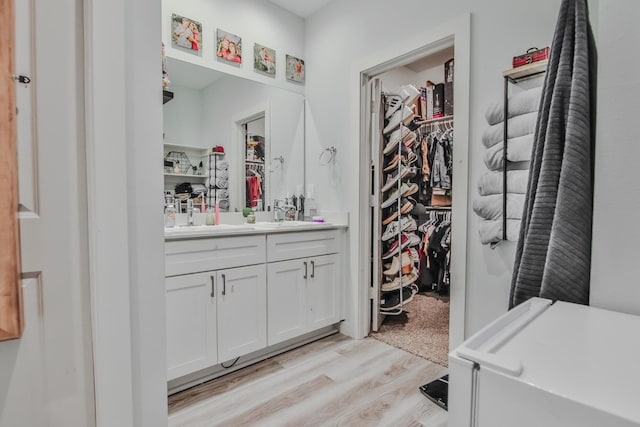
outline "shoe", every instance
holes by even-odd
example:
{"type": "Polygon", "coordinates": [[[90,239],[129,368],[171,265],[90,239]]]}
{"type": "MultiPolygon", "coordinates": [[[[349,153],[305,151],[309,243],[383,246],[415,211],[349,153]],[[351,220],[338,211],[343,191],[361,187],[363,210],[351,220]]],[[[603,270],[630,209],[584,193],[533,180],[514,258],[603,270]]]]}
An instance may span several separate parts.
{"type": "Polygon", "coordinates": [[[406,287],[399,291],[395,291],[382,294],[381,303],[380,301],[381,307],[379,308],[383,311],[388,311],[395,310],[402,307],[402,305],[408,303],[412,299],[415,294],[415,289],[412,287],[406,287]],[[402,302],[401,299],[401,295],[402,297],[402,302]]]}
{"type": "Polygon", "coordinates": [[[383,215],[382,225],[387,225],[393,221],[399,216],[399,211],[398,213],[397,209],[391,208],[392,209],[387,209],[386,214],[384,211],[382,217],[383,215]]]}
{"type": "Polygon", "coordinates": [[[391,222],[387,227],[381,237],[381,241],[386,241],[398,235],[399,231],[405,231],[409,232],[417,230],[417,224],[414,218],[410,216],[403,216],[398,223],[398,221],[391,222]],[[401,230],[398,230],[399,223],[401,230]]]}
{"type": "Polygon", "coordinates": [[[381,292],[387,292],[399,289],[400,288],[406,287],[416,282],[418,278],[418,274],[412,271],[405,275],[403,274],[402,278],[397,277],[391,281],[385,282],[381,285],[381,292]]]}
{"type": "Polygon", "coordinates": [[[402,254],[394,256],[392,260],[391,266],[382,273],[386,276],[395,276],[401,269],[403,274],[403,275],[412,273],[413,267],[413,260],[408,252],[404,251],[402,254]]]}
{"type": "Polygon", "coordinates": [[[417,140],[417,137],[415,133],[411,131],[408,132],[406,136],[402,139],[404,145],[408,148],[412,148],[415,144],[417,140]]]}
{"type": "Polygon", "coordinates": [[[401,206],[400,213],[402,214],[406,214],[412,211],[416,203],[415,199],[411,197],[401,198],[401,206]]]}
{"type": "Polygon", "coordinates": [[[403,163],[404,165],[404,156],[400,156],[396,153],[394,156],[385,167],[384,166],[383,172],[388,172],[392,170],[397,168],[399,161],[403,163]]]}
{"type": "Polygon", "coordinates": [[[406,251],[411,257],[415,265],[419,265],[420,261],[420,256],[417,249],[414,247],[408,247],[406,250],[406,251]]]}
{"type": "Polygon", "coordinates": [[[389,120],[388,124],[383,128],[383,134],[387,134],[392,131],[396,129],[400,124],[406,124],[410,123],[413,119],[415,115],[412,109],[405,105],[394,113],[389,120]]]}
{"type": "Polygon", "coordinates": [[[411,165],[417,161],[419,156],[412,151],[410,151],[409,150],[408,155],[407,165],[411,165]]]}
{"type": "Polygon", "coordinates": [[[410,84],[402,86],[390,94],[395,97],[400,97],[402,102],[403,102],[407,105],[411,105],[420,94],[420,91],[414,86],[410,84]]]}
{"type": "Polygon", "coordinates": [[[407,196],[413,194],[417,191],[417,184],[408,185],[407,183],[402,183],[400,189],[396,189],[388,195],[387,199],[382,202],[381,208],[386,208],[390,206],[395,202],[396,202],[399,197],[407,196]],[[415,189],[411,187],[415,185],[415,189]]]}
{"type": "Polygon", "coordinates": [[[416,167],[409,167],[407,172],[403,175],[406,175],[401,179],[411,179],[415,177],[418,173],[418,171],[416,167]]]}
{"type": "MultiPolygon", "coordinates": [[[[404,191],[402,191],[403,187],[400,187],[401,192],[402,190],[401,196],[403,197],[407,197],[417,193],[418,191],[418,184],[415,184],[410,182],[406,183],[406,182],[402,184],[407,186],[404,189],[404,191]]],[[[409,174],[409,172],[408,172],[404,174],[406,175],[405,176],[409,174]]]]}
{"type": "Polygon", "coordinates": [[[403,105],[402,96],[398,95],[388,95],[386,99],[386,104],[385,119],[388,119],[403,105]]]}
{"type": "Polygon", "coordinates": [[[390,258],[398,253],[408,246],[410,242],[408,237],[402,235],[399,240],[397,240],[392,244],[387,252],[382,255],[382,259],[386,259],[390,258]]]}
{"type": "Polygon", "coordinates": [[[418,236],[414,233],[407,233],[402,235],[406,236],[409,240],[409,245],[407,246],[412,247],[419,246],[419,245],[421,241],[420,237],[418,236]]]}
{"type": "Polygon", "coordinates": [[[382,192],[385,192],[391,189],[397,182],[399,178],[404,179],[410,174],[411,170],[403,165],[395,174],[391,174],[387,175],[387,180],[385,184],[381,189],[382,192]]]}
{"type": "Polygon", "coordinates": [[[400,141],[405,139],[405,137],[408,138],[411,133],[415,134],[408,129],[407,127],[402,125],[397,129],[390,134],[388,142],[385,146],[383,150],[383,154],[386,155],[394,151],[398,145],[400,141]]]}

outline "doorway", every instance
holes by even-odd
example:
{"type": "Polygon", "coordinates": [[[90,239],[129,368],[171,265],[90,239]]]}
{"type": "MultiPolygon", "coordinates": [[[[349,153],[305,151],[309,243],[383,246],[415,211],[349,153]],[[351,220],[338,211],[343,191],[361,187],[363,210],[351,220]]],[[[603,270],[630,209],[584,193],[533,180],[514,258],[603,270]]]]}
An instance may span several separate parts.
{"type": "MultiPolygon", "coordinates": [[[[406,53],[390,51],[362,62],[359,77],[361,101],[360,106],[360,188],[368,188],[360,202],[361,212],[368,212],[361,222],[359,231],[360,263],[363,278],[360,282],[360,320],[363,336],[371,334],[375,329],[384,328],[385,322],[390,323],[393,329],[406,329],[407,324],[419,320],[411,318],[411,314],[419,314],[423,322],[439,325],[438,331],[426,331],[418,327],[413,338],[407,337],[405,342],[428,342],[436,335],[440,334],[437,354],[439,363],[446,364],[446,356],[450,349],[464,340],[467,187],[468,173],[469,71],[470,51],[469,38],[470,18],[465,16],[445,24],[420,40],[400,44],[407,47],[406,53]],[[401,264],[403,245],[399,245],[398,252],[382,259],[384,255],[389,255],[390,246],[380,244],[381,237],[385,230],[381,225],[385,218],[382,210],[387,193],[379,192],[386,179],[384,156],[379,154],[389,142],[389,135],[385,135],[384,128],[389,126],[390,117],[385,117],[384,97],[398,91],[402,85],[425,86],[429,73],[442,72],[440,81],[444,82],[444,62],[454,59],[454,94],[453,117],[450,124],[452,143],[451,173],[456,178],[451,181],[449,206],[417,219],[418,227],[433,218],[442,217],[450,222],[450,252],[448,261],[450,266],[446,289],[432,286],[429,290],[424,268],[414,292],[399,292],[399,299],[415,306],[394,303],[386,314],[380,310],[382,300],[390,294],[381,292],[381,284],[387,282],[382,273],[393,266],[388,265],[395,254],[401,264]],[[375,80],[379,81],[379,90],[383,100],[379,108],[375,108],[375,80]],[[375,140],[376,131],[369,129],[366,123],[376,122],[384,129],[375,140]],[[434,40],[426,45],[423,40],[434,40]],[[389,322],[392,315],[395,319],[389,322]]],[[[420,121],[432,124],[428,119],[420,117],[420,121]]],[[[398,153],[401,160],[403,152],[400,148],[398,153]]],[[[441,123],[442,130],[448,125],[441,123]]]]}

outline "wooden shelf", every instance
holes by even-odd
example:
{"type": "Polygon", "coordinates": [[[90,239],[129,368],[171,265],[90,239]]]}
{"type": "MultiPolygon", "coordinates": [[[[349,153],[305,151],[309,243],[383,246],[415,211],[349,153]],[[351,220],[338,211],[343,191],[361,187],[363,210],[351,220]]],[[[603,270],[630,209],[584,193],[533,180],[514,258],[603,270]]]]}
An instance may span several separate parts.
{"type": "Polygon", "coordinates": [[[531,78],[536,77],[546,72],[548,60],[544,60],[522,66],[510,69],[503,72],[503,76],[509,79],[513,83],[517,83],[531,78]]]}

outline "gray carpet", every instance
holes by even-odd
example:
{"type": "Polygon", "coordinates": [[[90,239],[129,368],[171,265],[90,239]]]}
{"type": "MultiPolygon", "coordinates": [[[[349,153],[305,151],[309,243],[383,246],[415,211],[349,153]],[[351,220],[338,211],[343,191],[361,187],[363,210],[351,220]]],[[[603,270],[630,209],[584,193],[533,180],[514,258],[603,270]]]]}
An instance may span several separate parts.
{"type": "Polygon", "coordinates": [[[400,315],[386,317],[379,331],[371,334],[373,338],[421,357],[442,366],[447,367],[448,363],[449,325],[449,305],[448,298],[440,298],[417,293],[411,302],[404,307],[404,312],[400,315]]]}

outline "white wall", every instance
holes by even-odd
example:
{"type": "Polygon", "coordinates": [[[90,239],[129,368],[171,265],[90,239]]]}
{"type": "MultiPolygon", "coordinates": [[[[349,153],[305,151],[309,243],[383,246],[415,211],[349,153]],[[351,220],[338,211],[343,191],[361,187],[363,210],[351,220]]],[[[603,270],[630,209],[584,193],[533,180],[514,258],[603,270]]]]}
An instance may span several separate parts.
{"type": "Polygon", "coordinates": [[[637,19],[640,14],[640,3],[634,0],[600,1],[599,9],[598,72],[598,110],[595,175],[591,294],[590,301],[591,305],[632,313],[640,314],[640,287],[637,282],[640,272],[640,227],[637,220],[640,209],[640,145],[638,141],[639,130],[637,125],[640,114],[640,77],[637,71],[640,67],[640,58],[634,54],[640,35],[637,19]]]}
{"type": "Polygon", "coordinates": [[[403,40],[412,39],[418,29],[433,26],[471,12],[471,72],[469,156],[470,167],[467,254],[467,306],[466,335],[473,333],[506,310],[515,248],[513,243],[502,244],[494,250],[480,244],[477,227],[478,221],[471,209],[477,180],[485,168],[482,158],[485,151],[479,139],[485,127],[484,111],[491,102],[502,99],[502,71],[510,67],[512,57],[532,46],[550,46],[560,1],[554,0],[540,2],[495,0],[444,2],[440,1],[402,0],[391,2],[383,0],[346,0],[332,3],[309,19],[306,27],[307,77],[307,183],[315,184],[317,201],[320,209],[351,211],[349,268],[351,285],[357,271],[357,193],[358,141],[350,141],[350,128],[357,125],[350,122],[352,106],[358,99],[349,99],[351,63],[368,56],[374,50],[397,46],[401,53],[403,40]],[[317,157],[322,149],[335,144],[338,150],[335,168],[323,168],[318,165],[317,157]],[[358,19],[366,9],[368,19],[358,19]],[[393,16],[397,16],[398,25],[394,25],[393,16]]]}
{"type": "Polygon", "coordinates": [[[168,144],[185,145],[205,148],[212,145],[202,138],[202,91],[181,86],[172,85],[171,89],[174,93],[174,98],[169,102],[163,105],[163,120],[164,142],[168,144]]]}
{"type": "Polygon", "coordinates": [[[305,59],[304,41],[305,33],[305,25],[303,19],[267,1],[255,0],[235,0],[231,2],[227,0],[162,0],[162,21],[163,31],[162,40],[164,41],[167,55],[230,74],[304,93],[304,86],[285,80],[285,53],[305,59]],[[170,28],[171,17],[173,13],[199,21],[202,25],[202,57],[171,47],[170,28]],[[215,58],[215,34],[217,28],[241,37],[243,46],[242,63],[239,67],[215,58]],[[253,71],[253,50],[254,42],[276,50],[276,74],[275,78],[253,71]]]}

